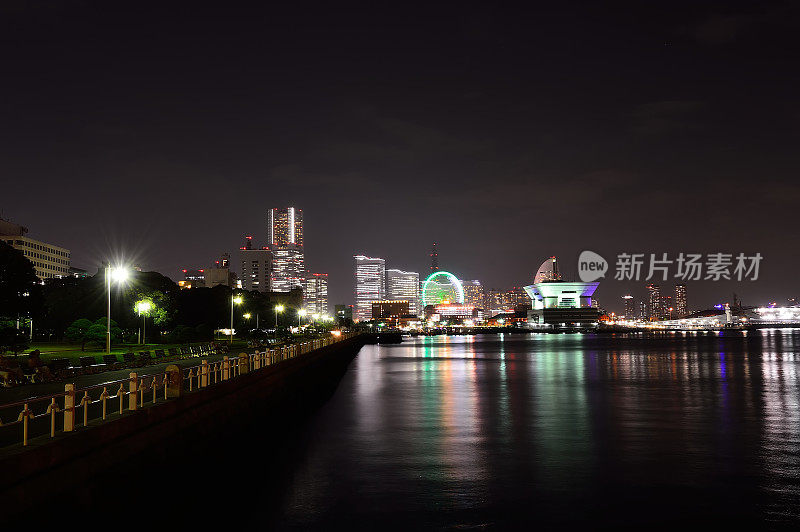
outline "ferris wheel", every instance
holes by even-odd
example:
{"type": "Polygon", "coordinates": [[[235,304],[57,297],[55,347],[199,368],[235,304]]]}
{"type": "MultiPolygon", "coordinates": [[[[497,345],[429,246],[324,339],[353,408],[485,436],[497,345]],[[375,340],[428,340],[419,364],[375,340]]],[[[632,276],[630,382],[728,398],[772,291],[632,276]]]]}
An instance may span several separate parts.
{"type": "Polygon", "coordinates": [[[445,303],[464,303],[464,292],[462,284],[452,273],[444,271],[437,271],[433,273],[423,282],[421,298],[423,308],[430,305],[437,305],[445,303]]]}

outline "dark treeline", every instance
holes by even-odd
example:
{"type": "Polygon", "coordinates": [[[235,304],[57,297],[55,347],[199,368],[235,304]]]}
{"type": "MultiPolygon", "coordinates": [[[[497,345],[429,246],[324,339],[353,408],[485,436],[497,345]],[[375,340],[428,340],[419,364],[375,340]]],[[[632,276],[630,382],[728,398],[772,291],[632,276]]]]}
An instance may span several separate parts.
{"type": "MultiPolygon", "coordinates": [[[[302,304],[302,292],[298,289],[288,293],[266,293],[233,289],[223,286],[182,290],[170,279],[156,272],[133,272],[123,285],[111,284],[111,317],[124,330],[138,330],[142,321],[135,308],[137,301],[147,300],[153,305],[147,318],[148,338],[155,338],[157,333],[169,331],[179,327],[214,329],[229,327],[231,318],[231,298],[235,295],[242,297],[243,303],[234,307],[234,327],[255,327],[257,316],[261,328],[273,327],[275,323],[274,305],[282,304],[287,307],[284,313],[278,315],[279,324],[289,324],[302,304]],[[251,317],[245,324],[243,315],[250,313],[251,317]]],[[[48,280],[43,287],[43,304],[36,329],[42,332],[46,331],[54,339],[61,339],[65,331],[76,319],[85,318],[93,320],[107,315],[107,287],[103,270],[94,276],[83,278],[65,278],[48,280]]]]}
{"type": "MultiPolygon", "coordinates": [[[[300,289],[285,293],[264,293],[234,289],[223,286],[182,290],[170,279],[156,272],[132,271],[124,284],[111,283],[111,316],[114,327],[119,327],[120,335],[114,335],[115,341],[136,336],[143,321],[136,309],[137,302],[146,301],[151,304],[147,317],[147,341],[181,341],[208,340],[215,329],[231,327],[231,301],[234,296],[242,296],[242,303],[234,308],[234,328],[246,330],[256,328],[267,329],[275,326],[275,306],[280,303],[286,307],[284,312],[277,315],[278,324],[284,326],[296,323],[298,310],[302,304],[302,293],[300,289]],[[245,322],[244,314],[252,316],[245,322]]],[[[36,276],[32,263],[19,252],[0,240],[0,352],[5,349],[17,350],[27,343],[27,331],[32,319],[35,339],[44,340],[78,339],[75,333],[76,329],[85,329],[101,320],[104,326],[107,313],[108,295],[105,270],[101,268],[94,276],[79,278],[72,277],[48,279],[43,284],[36,276]],[[71,328],[71,334],[65,334],[78,319],[82,323],[71,328]]]]}

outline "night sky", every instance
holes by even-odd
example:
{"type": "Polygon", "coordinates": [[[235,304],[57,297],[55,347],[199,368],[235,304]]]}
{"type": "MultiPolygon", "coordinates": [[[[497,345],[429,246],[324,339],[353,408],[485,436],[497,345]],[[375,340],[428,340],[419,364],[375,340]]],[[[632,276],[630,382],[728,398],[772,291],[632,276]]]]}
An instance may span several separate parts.
{"type": "MultiPolygon", "coordinates": [[[[764,257],[758,283],[689,283],[690,309],[730,299],[734,290],[750,305],[799,296],[798,206],[800,202],[798,9],[789,2],[550,2],[521,9],[459,2],[417,6],[408,3],[261,5],[146,2],[10,2],[0,6],[2,78],[0,85],[0,215],[30,227],[29,236],[72,249],[72,265],[94,270],[101,259],[120,256],[179,280],[181,268],[203,267],[242,244],[245,234],[264,244],[267,208],[293,205],[304,210],[306,258],[310,270],[330,273],[330,303],[352,302],[354,253],[385,257],[389,266],[426,272],[431,242],[438,241],[441,267],[492,288],[528,284],[541,261],[554,254],[574,277],[578,253],[588,248],[613,261],[618,252],[760,252],[764,257]]],[[[618,297],[633,287],[610,279],[596,292],[602,306],[621,311],[618,297]]]]}

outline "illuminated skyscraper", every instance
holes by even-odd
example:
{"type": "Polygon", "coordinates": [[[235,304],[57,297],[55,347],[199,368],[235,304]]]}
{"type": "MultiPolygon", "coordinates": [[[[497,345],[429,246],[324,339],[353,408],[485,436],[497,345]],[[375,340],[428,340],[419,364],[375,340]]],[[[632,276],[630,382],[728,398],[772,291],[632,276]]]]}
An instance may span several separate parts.
{"type": "Polygon", "coordinates": [[[269,210],[268,214],[269,234],[268,246],[277,246],[296,245],[303,246],[303,216],[302,209],[296,209],[293,207],[279,209],[275,208],[269,210]]]}
{"type": "Polygon", "coordinates": [[[302,288],[304,284],[303,216],[302,210],[290,207],[281,209],[272,209],[268,212],[269,234],[268,246],[272,254],[271,287],[273,291],[287,292],[294,288],[302,288]]]}
{"type": "Polygon", "coordinates": [[[662,314],[660,291],[659,285],[651,283],[647,285],[648,295],[648,317],[651,321],[660,319],[662,314]]]}
{"type": "Polygon", "coordinates": [[[327,293],[328,287],[328,273],[307,273],[305,281],[304,298],[304,305],[308,312],[312,314],[316,313],[325,315],[328,311],[328,297],[327,293]]]}
{"type": "Polygon", "coordinates": [[[388,269],[386,272],[386,299],[396,301],[408,301],[408,309],[411,314],[416,314],[418,311],[419,289],[419,274],[416,272],[407,272],[397,269],[388,269]]]}
{"type": "Polygon", "coordinates": [[[661,303],[660,307],[661,311],[660,315],[660,319],[674,319],[676,314],[675,309],[673,305],[672,296],[661,296],[661,303]]]}
{"type": "Polygon", "coordinates": [[[686,284],[676,284],[675,289],[675,306],[676,314],[678,318],[683,318],[687,316],[688,312],[686,296],[686,284]]]}
{"type": "Polygon", "coordinates": [[[464,290],[465,302],[466,305],[478,308],[484,308],[484,299],[485,295],[483,287],[479,280],[471,280],[469,281],[461,282],[464,290]]]}
{"type": "Polygon", "coordinates": [[[372,307],[372,301],[380,301],[385,299],[385,260],[381,258],[373,258],[362,255],[354,255],[355,265],[355,313],[354,320],[363,321],[371,319],[372,307]]]}
{"type": "Polygon", "coordinates": [[[272,254],[270,250],[266,248],[258,249],[252,249],[252,237],[248,236],[243,247],[239,249],[239,261],[241,269],[241,278],[242,288],[246,290],[256,290],[262,292],[267,292],[271,290],[271,278],[270,271],[272,263],[272,254]]]}
{"type": "Polygon", "coordinates": [[[626,319],[631,320],[636,319],[635,304],[635,300],[633,296],[629,294],[622,296],[624,303],[624,315],[626,319]]]}
{"type": "Polygon", "coordinates": [[[558,267],[557,258],[554,256],[546,260],[541,264],[534,277],[534,283],[553,281],[557,281],[562,279],[558,267]]]}
{"type": "Polygon", "coordinates": [[[272,291],[281,292],[287,292],[294,288],[302,288],[304,283],[304,254],[301,246],[293,245],[286,246],[274,246],[271,248],[272,254],[272,260],[271,283],[272,291]]]}

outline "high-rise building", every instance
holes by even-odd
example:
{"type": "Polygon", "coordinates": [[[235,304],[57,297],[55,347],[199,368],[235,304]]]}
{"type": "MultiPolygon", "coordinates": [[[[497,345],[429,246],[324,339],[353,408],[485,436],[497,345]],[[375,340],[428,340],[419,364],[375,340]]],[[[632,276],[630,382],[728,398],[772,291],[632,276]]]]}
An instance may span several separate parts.
{"type": "Polygon", "coordinates": [[[182,272],[184,276],[183,281],[179,282],[179,286],[183,289],[200,288],[205,287],[205,269],[183,269],[182,272]]]}
{"type": "Polygon", "coordinates": [[[335,305],[335,316],[339,322],[346,322],[353,319],[354,305],[344,305],[338,304],[340,305],[335,305]]]}
{"type": "Polygon", "coordinates": [[[239,260],[241,275],[241,287],[246,290],[255,290],[261,292],[267,292],[271,291],[271,277],[272,253],[268,248],[254,249],[252,245],[252,236],[247,236],[244,246],[239,249],[239,260]]]}
{"type": "Polygon", "coordinates": [[[635,299],[632,295],[628,294],[621,297],[624,299],[624,317],[629,320],[632,320],[636,318],[635,305],[635,299]]]}
{"type": "Polygon", "coordinates": [[[304,306],[309,313],[327,314],[328,310],[328,273],[308,273],[305,278],[304,301],[304,306]]]}
{"type": "Polygon", "coordinates": [[[688,312],[686,294],[686,284],[676,284],[675,289],[675,304],[676,314],[678,318],[683,318],[687,316],[688,312]]]}
{"type": "Polygon", "coordinates": [[[236,287],[236,277],[230,268],[230,253],[223,253],[219,260],[215,261],[214,265],[210,268],[202,270],[204,277],[204,283],[205,287],[212,288],[216,286],[225,286],[233,288],[236,287]]]}
{"type": "Polygon", "coordinates": [[[33,264],[36,275],[42,280],[53,278],[67,277],[70,273],[70,250],[26,237],[27,228],[12,222],[0,219],[0,239],[19,251],[33,264]]]}
{"type": "Polygon", "coordinates": [[[483,287],[479,280],[472,280],[468,281],[462,282],[464,293],[465,305],[472,306],[478,308],[483,308],[485,295],[483,287]]]}
{"type": "Polygon", "coordinates": [[[651,283],[647,285],[648,295],[648,318],[652,321],[659,320],[662,314],[660,290],[659,285],[651,283]]]}
{"type": "Polygon", "coordinates": [[[304,274],[303,219],[302,210],[289,207],[281,209],[270,209],[268,216],[269,225],[268,232],[268,248],[272,253],[271,282],[271,291],[286,292],[294,288],[304,288],[304,274]]]}
{"type": "Polygon", "coordinates": [[[672,296],[664,295],[666,296],[661,296],[660,307],[661,311],[660,315],[660,319],[674,319],[676,314],[675,309],[673,305],[672,296]]]}
{"type": "Polygon", "coordinates": [[[289,246],[274,246],[271,248],[272,256],[272,261],[271,280],[272,290],[278,292],[287,292],[294,288],[302,288],[304,283],[304,256],[302,248],[295,245],[289,246]]]}
{"type": "Polygon", "coordinates": [[[371,319],[391,318],[395,318],[409,315],[410,311],[409,306],[409,302],[405,300],[400,301],[388,300],[383,301],[374,301],[371,305],[371,319]]]}
{"type": "Polygon", "coordinates": [[[408,301],[408,312],[415,315],[418,311],[419,289],[419,274],[416,272],[408,272],[397,269],[386,269],[386,299],[396,301],[408,301]]]}
{"type": "Polygon", "coordinates": [[[296,245],[303,246],[303,216],[302,209],[297,209],[293,207],[288,207],[279,209],[275,208],[269,210],[268,215],[269,232],[268,233],[268,246],[277,246],[296,245]]]}
{"type": "Polygon", "coordinates": [[[430,274],[439,270],[438,254],[437,243],[433,242],[432,248],[430,254],[430,274]]]}
{"type": "Polygon", "coordinates": [[[373,258],[362,255],[354,255],[355,265],[355,314],[354,319],[358,321],[365,321],[371,319],[372,305],[373,301],[385,300],[385,260],[381,258],[373,258]]]}

